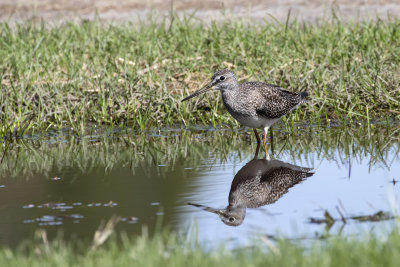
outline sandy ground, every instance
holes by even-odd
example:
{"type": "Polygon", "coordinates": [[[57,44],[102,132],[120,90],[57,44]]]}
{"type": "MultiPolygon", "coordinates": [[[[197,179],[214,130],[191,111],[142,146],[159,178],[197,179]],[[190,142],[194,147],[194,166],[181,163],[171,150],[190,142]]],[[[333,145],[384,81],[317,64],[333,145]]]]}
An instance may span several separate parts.
{"type": "Polygon", "coordinates": [[[306,22],[318,22],[332,17],[332,9],[343,21],[358,21],[368,19],[395,17],[400,17],[400,0],[294,0],[226,0],[222,1],[214,0],[204,0],[200,1],[188,0],[174,0],[172,6],[171,1],[153,0],[146,1],[136,0],[30,0],[0,0],[0,21],[7,21],[11,23],[22,22],[29,20],[42,20],[53,23],[84,19],[93,19],[97,11],[101,20],[114,23],[145,21],[150,13],[155,13],[161,18],[170,14],[171,6],[179,16],[194,14],[194,17],[203,21],[220,20],[227,18],[240,18],[249,22],[259,22],[276,20],[285,21],[290,10],[291,17],[306,22]]]}

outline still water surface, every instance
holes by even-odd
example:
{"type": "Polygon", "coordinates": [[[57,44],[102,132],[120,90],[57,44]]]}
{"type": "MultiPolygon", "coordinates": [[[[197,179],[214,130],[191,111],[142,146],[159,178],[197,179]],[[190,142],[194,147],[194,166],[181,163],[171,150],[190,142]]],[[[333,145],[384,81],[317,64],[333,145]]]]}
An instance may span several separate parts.
{"type": "Polygon", "coordinates": [[[339,211],[346,217],[373,214],[381,210],[394,216],[399,205],[400,181],[399,129],[376,125],[367,137],[364,130],[359,131],[320,127],[292,132],[277,128],[274,132],[274,164],[260,160],[255,165],[252,161],[255,149],[248,138],[249,132],[224,130],[202,130],[182,131],[173,129],[138,135],[105,133],[78,138],[57,134],[45,137],[30,137],[13,145],[6,151],[0,170],[0,244],[13,246],[31,237],[36,229],[46,229],[50,238],[61,232],[67,240],[73,238],[90,240],[101,222],[116,214],[122,218],[116,227],[117,232],[124,232],[131,236],[141,234],[144,225],[151,231],[160,226],[197,236],[200,242],[209,245],[227,243],[231,246],[248,244],[253,238],[283,236],[291,238],[314,238],[327,233],[358,234],[371,231],[380,232],[390,230],[395,224],[394,220],[375,222],[358,222],[350,219],[343,225],[339,211]],[[237,205],[234,214],[241,213],[240,226],[230,226],[222,222],[218,214],[203,210],[221,210],[227,207],[232,186],[230,205],[237,205]],[[310,224],[310,218],[324,218],[325,209],[338,221],[331,228],[324,224],[310,224]],[[292,165],[314,169],[311,171],[300,169],[292,165]],[[205,206],[196,207],[187,203],[205,206]]]}

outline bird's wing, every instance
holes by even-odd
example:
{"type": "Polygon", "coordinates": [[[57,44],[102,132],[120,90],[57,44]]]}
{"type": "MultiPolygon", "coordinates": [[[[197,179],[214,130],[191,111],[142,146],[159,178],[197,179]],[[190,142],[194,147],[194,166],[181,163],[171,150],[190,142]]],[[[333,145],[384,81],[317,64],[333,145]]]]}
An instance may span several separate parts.
{"type": "Polygon", "coordinates": [[[301,103],[303,98],[300,94],[288,91],[283,89],[278,86],[264,83],[257,83],[257,91],[261,98],[259,108],[256,109],[257,114],[261,115],[267,118],[279,118],[286,114],[291,110],[301,103]]]}
{"type": "MultiPolygon", "coordinates": [[[[240,199],[245,202],[248,208],[256,208],[265,205],[271,204],[275,202],[285,194],[287,193],[290,188],[313,174],[299,171],[295,171],[289,168],[280,167],[271,169],[257,177],[247,177],[247,179],[241,181],[241,183],[237,185],[233,194],[230,194],[230,198],[237,197],[240,195],[240,199]]],[[[230,199],[231,203],[234,199],[230,199]]]]}
{"type": "Polygon", "coordinates": [[[315,173],[312,173],[290,169],[290,168],[281,167],[279,168],[273,169],[266,173],[262,175],[261,181],[264,185],[270,187],[270,193],[265,199],[268,204],[274,202],[280,198],[287,193],[290,188],[299,183],[305,179],[313,175],[315,173]]]}
{"type": "Polygon", "coordinates": [[[307,178],[313,175],[310,168],[304,168],[280,161],[276,160],[269,161],[265,160],[252,160],[239,170],[233,179],[229,196],[229,203],[240,202],[249,208],[254,208],[273,203],[285,194],[293,186],[307,178]]]}

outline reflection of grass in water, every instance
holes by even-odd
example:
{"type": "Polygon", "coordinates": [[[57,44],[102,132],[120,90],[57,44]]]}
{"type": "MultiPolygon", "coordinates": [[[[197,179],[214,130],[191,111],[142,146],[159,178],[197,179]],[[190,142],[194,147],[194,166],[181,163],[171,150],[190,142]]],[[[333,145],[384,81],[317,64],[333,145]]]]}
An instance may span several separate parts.
{"type": "MultiPolygon", "coordinates": [[[[61,134],[54,138],[24,139],[1,144],[2,163],[0,165],[0,172],[3,176],[8,175],[13,176],[20,175],[27,176],[31,173],[38,172],[45,174],[52,170],[61,170],[65,168],[74,168],[83,172],[89,172],[96,167],[103,167],[107,172],[116,167],[130,167],[134,172],[136,167],[145,167],[163,165],[168,165],[162,168],[172,168],[177,161],[193,168],[204,163],[204,159],[215,159],[217,164],[225,162],[228,158],[234,156],[243,161],[252,156],[255,150],[255,141],[252,132],[233,132],[229,130],[220,131],[167,131],[151,134],[118,134],[78,137],[61,134]]],[[[351,171],[352,162],[369,158],[368,167],[378,166],[389,167],[397,159],[399,150],[400,128],[396,126],[388,127],[381,125],[373,125],[369,129],[365,126],[355,127],[303,127],[274,131],[274,155],[276,159],[289,158],[294,163],[312,166],[314,157],[336,161],[339,166],[344,166],[351,171]]]]}
{"type": "Polygon", "coordinates": [[[314,240],[306,247],[297,242],[282,239],[272,243],[267,237],[261,235],[248,247],[237,248],[232,250],[220,249],[207,250],[191,238],[187,239],[180,234],[163,232],[150,237],[145,233],[133,240],[125,236],[121,244],[111,239],[95,250],[89,250],[90,246],[81,242],[71,243],[66,243],[60,240],[48,243],[46,236],[42,234],[40,238],[26,246],[16,250],[5,248],[0,248],[0,266],[7,266],[251,266],[317,266],[321,267],[328,266],[397,266],[400,259],[398,252],[400,248],[400,235],[397,230],[384,239],[370,235],[356,239],[341,237],[331,237],[325,240],[314,240]]]}
{"type": "Polygon", "coordinates": [[[150,22],[139,27],[102,25],[98,22],[67,23],[61,26],[46,27],[29,23],[11,28],[5,23],[0,24],[1,47],[0,52],[0,134],[20,133],[72,126],[76,132],[81,133],[88,123],[144,130],[153,127],[178,124],[193,125],[199,122],[206,125],[237,124],[226,112],[216,93],[189,103],[179,103],[183,96],[200,87],[216,69],[229,67],[235,71],[240,79],[262,80],[279,85],[293,91],[309,90],[312,101],[288,118],[298,121],[305,119],[315,121],[328,118],[344,120],[395,117],[399,117],[399,56],[400,39],[399,22],[395,20],[386,22],[380,20],[356,24],[336,22],[332,24],[322,22],[318,25],[301,25],[295,22],[287,24],[246,25],[242,23],[229,21],[221,25],[213,24],[209,25],[175,17],[172,23],[167,19],[159,23],[150,22]]]}

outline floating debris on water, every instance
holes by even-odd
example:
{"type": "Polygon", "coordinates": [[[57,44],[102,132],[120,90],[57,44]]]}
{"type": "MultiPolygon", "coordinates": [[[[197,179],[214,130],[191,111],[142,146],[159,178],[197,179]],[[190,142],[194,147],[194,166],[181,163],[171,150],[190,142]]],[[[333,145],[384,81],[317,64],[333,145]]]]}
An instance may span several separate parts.
{"type": "MultiPolygon", "coordinates": [[[[39,209],[44,208],[56,210],[63,211],[69,210],[74,208],[77,206],[83,206],[82,202],[75,202],[70,205],[66,203],[46,203],[38,205],[32,204],[28,204],[23,206],[24,209],[32,208],[36,208],[35,207],[39,209]]],[[[111,201],[108,202],[103,204],[104,203],[93,203],[87,204],[87,207],[102,207],[100,206],[107,207],[113,207],[118,205],[118,203],[111,201]]]]}
{"type": "Polygon", "coordinates": [[[40,226],[52,226],[61,225],[65,219],[73,219],[74,224],[80,221],[78,220],[84,218],[84,216],[79,214],[70,214],[68,215],[45,215],[41,217],[34,219],[29,219],[22,221],[25,223],[33,223],[38,222],[39,227],[40,226]]]}
{"type": "Polygon", "coordinates": [[[86,206],[90,207],[96,207],[103,206],[102,203],[91,203],[86,206]]]}
{"type": "Polygon", "coordinates": [[[41,226],[53,226],[62,225],[62,222],[60,221],[52,221],[48,222],[42,222],[37,225],[41,226]]]}
{"type": "Polygon", "coordinates": [[[68,205],[65,203],[45,203],[41,205],[36,206],[38,207],[36,208],[47,208],[56,210],[65,211],[73,208],[73,206],[68,205]]]}
{"type": "Polygon", "coordinates": [[[344,215],[340,213],[341,218],[339,219],[333,218],[328,211],[324,211],[324,218],[312,218],[312,216],[309,220],[309,223],[316,224],[325,224],[330,227],[331,226],[337,221],[342,221],[344,225],[345,224],[347,223],[347,220],[351,220],[361,222],[374,222],[388,220],[396,218],[389,213],[390,212],[379,211],[371,215],[353,216],[349,216],[345,217],[344,215]]]}
{"type": "Polygon", "coordinates": [[[118,203],[111,201],[108,202],[103,204],[104,203],[93,203],[87,204],[87,207],[98,207],[102,206],[107,207],[113,207],[118,205],[118,203]]]}
{"type": "Polygon", "coordinates": [[[138,222],[139,219],[137,217],[131,216],[126,218],[121,218],[121,221],[126,222],[129,224],[133,224],[138,222]]]}
{"type": "Polygon", "coordinates": [[[54,181],[61,180],[61,178],[59,177],[54,177],[52,178],[50,179],[52,180],[56,180],[54,181]]]}
{"type": "Polygon", "coordinates": [[[113,207],[118,205],[118,204],[112,201],[109,201],[109,202],[103,205],[104,206],[109,207],[113,207]]]}
{"type": "Polygon", "coordinates": [[[374,221],[372,222],[378,221],[389,220],[395,218],[388,212],[378,211],[377,213],[370,215],[360,216],[356,216],[350,217],[354,220],[356,220],[361,222],[370,221],[374,221]]]}

